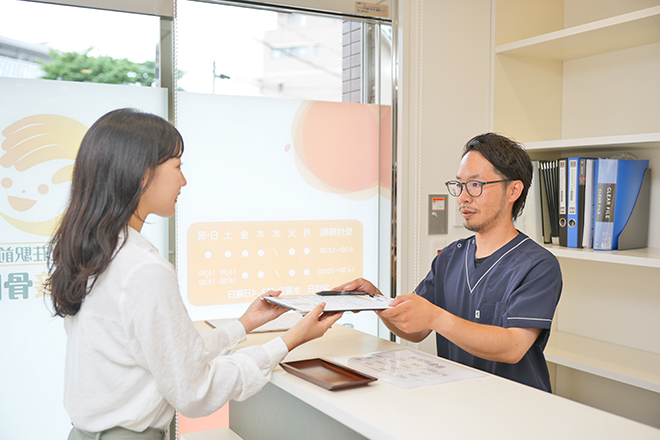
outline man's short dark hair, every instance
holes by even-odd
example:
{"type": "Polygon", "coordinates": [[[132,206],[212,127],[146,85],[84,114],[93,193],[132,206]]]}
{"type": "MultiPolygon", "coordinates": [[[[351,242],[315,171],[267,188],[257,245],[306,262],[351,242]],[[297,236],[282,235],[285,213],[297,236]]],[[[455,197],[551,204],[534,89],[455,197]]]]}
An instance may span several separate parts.
{"type": "Polygon", "coordinates": [[[475,137],[467,142],[464,148],[462,156],[464,156],[471,151],[477,151],[487,160],[492,164],[498,174],[500,174],[503,178],[522,181],[524,187],[522,193],[514,203],[512,210],[512,216],[514,220],[522,213],[529,188],[532,182],[533,170],[531,160],[529,156],[522,146],[522,145],[506,137],[493,133],[486,133],[475,137]]]}

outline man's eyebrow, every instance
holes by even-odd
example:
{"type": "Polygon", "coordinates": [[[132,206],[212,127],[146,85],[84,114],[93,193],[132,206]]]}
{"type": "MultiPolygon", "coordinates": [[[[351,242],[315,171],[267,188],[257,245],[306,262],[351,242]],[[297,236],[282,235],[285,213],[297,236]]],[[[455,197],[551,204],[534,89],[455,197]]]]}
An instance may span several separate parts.
{"type": "MultiPolygon", "coordinates": [[[[474,180],[480,177],[482,175],[478,174],[476,174],[468,176],[466,180],[474,180]]],[[[456,176],[456,179],[460,180],[460,177],[458,176],[456,176]]]]}

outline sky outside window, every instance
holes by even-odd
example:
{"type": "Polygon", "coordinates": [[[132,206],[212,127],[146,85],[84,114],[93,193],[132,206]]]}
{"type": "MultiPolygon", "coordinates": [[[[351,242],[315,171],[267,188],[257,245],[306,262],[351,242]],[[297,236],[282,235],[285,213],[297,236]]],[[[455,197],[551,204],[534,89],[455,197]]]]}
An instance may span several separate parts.
{"type": "Polygon", "coordinates": [[[0,36],[32,44],[43,44],[60,51],[67,52],[72,51],[81,52],[93,46],[92,56],[110,56],[114,58],[125,58],[138,63],[156,59],[156,50],[160,35],[158,18],[150,16],[31,2],[11,0],[0,0],[0,36]]]}
{"type": "Polygon", "coordinates": [[[280,97],[341,101],[342,61],[342,19],[331,18],[245,8],[191,1],[179,1],[178,6],[177,37],[178,68],[186,73],[179,81],[179,87],[186,91],[231,95],[280,97]]]}

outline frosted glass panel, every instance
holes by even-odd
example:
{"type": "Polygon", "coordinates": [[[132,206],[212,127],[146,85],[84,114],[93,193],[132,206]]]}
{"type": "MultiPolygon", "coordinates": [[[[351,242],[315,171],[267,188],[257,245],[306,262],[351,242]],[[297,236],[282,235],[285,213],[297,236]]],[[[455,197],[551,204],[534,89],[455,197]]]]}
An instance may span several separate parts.
{"type": "MultiPolygon", "coordinates": [[[[389,193],[389,164],[381,174],[380,155],[389,158],[390,107],[365,104],[179,93],[179,128],[186,144],[183,171],[189,181],[178,200],[177,229],[177,264],[183,296],[193,320],[211,319],[240,316],[250,301],[270,289],[282,290],[284,294],[308,294],[327,289],[361,276],[378,282],[379,204],[389,202],[381,194],[389,193]]],[[[375,334],[376,316],[371,313],[345,315],[342,321],[375,334]]]]}
{"type": "MultiPolygon", "coordinates": [[[[331,288],[362,275],[388,293],[391,210],[391,110],[386,104],[391,104],[391,27],[361,21],[265,9],[254,9],[194,1],[178,2],[178,68],[184,73],[177,85],[177,123],[185,139],[184,172],[188,174],[188,186],[179,198],[177,229],[177,264],[184,299],[193,320],[238,317],[254,298],[271,288],[287,294],[308,294],[331,288]]],[[[345,316],[340,322],[376,335],[377,319],[373,312],[345,316]]]]}
{"type": "MultiPolygon", "coordinates": [[[[62,319],[52,317],[49,298],[44,297],[43,284],[47,272],[48,240],[66,206],[70,184],[70,173],[80,141],[87,129],[98,117],[115,108],[132,107],[164,116],[167,110],[167,95],[164,89],[131,87],[25,79],[0,78],[0,239],[0,321],[5,332],[0,344],[0,376],[4,378],[0,406],[3,421],[0,431],[1,438],[65,438],[72,427],[63,406],[64,357],[66,340],[62,319]],[[68,171],[68,178],[57,178],[68,171]]],[[[149,217],[144,231],[163,254],[168,255],[164,221],[149,217]]]]}

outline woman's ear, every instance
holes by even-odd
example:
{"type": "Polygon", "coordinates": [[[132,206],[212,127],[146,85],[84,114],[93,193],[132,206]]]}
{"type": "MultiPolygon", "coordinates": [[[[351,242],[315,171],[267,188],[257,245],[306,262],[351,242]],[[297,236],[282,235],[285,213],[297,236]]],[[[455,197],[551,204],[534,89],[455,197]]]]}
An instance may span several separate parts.
{"type": "Polygon", "coordinates": [[[145,190],[149,184],[151,178],[152,172],[153,171],[148,168],[147,169],[142,180],[142,190],[145,190]]]}

